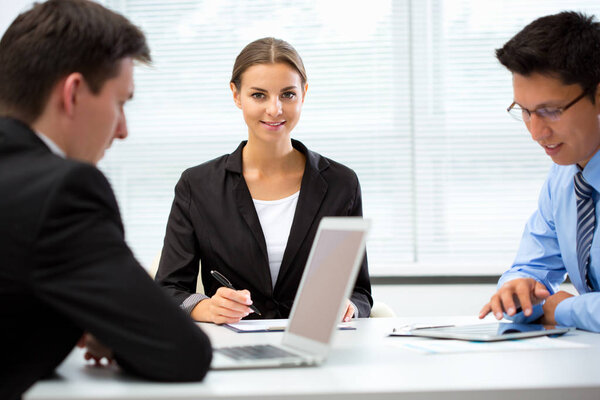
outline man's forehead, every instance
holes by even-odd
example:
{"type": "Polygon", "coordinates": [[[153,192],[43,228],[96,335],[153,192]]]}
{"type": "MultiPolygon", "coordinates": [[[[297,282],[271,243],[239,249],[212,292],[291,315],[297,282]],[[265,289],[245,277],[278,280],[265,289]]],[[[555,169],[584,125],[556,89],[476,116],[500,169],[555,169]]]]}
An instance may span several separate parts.
{"type": "Polygon", "coordinates": [[[110,79],[110,83],[116,87],[125,99],[129,99],[133,97],[134,90],[133,71],[134,64],[132,58],[126,58],[118,61],[118,71],[117,75],[110,79]]]}
{"type": "Polygon", "coordinates": [[[564,102],[564,97],[579,93],[581,90],[578,84],[566,85],[558,78],[551,75],[535,73],[528,75],[524,75],[513,73],[513,77],[512,81],[513,85],[514,101],[523,106],[531,107],[536,106],[541,106],[546,104],[559,103],[564,102]]]}

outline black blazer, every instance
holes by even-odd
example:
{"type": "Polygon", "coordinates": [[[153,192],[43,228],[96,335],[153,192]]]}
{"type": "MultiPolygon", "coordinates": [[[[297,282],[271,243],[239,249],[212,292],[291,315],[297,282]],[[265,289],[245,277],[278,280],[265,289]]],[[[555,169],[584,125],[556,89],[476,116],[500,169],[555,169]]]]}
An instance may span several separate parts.
{"type": "Polygon", "coordinates": [[[50,374],[71,350],[84,331],[91,333],[113,350],[118,363],[125,370],[146,378],[164,381],[202,380],[209,366],[212,352],[208,338],[152,280],[134,258],[124,239],[123,229],[116,201],[108,182],[101,172],[92,165],[64,159],[51,153],[44,143],[25,125],[15,120],[0,118],[0,312],[2,353],[0,371],[0,399],[16,399],[37,380],[50,374]]]}
{"type": "MultiPolygon", "coordinates": [[[[175,196],[167,226],[161,258],[156,279],[180,304],[195,291],[200,260],[202,264],[201,273],[206,295],[212,296],[221,285],[208,273],[213,268],[227,277],[236,288],[250,290],[254,304],[266,318],[288,318],[320,219],[326,216],[362,216],[362,207],[360,186],[356,175],[351,169],[311,151],[298,141],[292,140],[293,147],[306,155],[306,164],[294,219],[278,277],[273,290],[264,235],[248,188],[242,175],[242,150],[247,141],[243,141],[233,153],[186,170],[175,188],[175,196]]],[[[358,307],[358,317],[369,317],[372,304],[371,290],[366,255],[350,299],[358,307]]],[[[253,313],[246,318],[259,318],[253,313]]]]}

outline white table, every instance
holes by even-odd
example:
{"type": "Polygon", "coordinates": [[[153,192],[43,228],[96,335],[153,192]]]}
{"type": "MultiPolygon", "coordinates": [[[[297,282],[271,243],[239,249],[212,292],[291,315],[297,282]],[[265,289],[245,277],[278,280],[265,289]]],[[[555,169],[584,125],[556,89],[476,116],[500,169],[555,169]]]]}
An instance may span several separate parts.
{"type": "MultiPolygon", "coordinates": [[[[386,337],[393,327],[409,323],[468,323],[477,321],[474,317],[457,317],[453,318],[428,318],[368,319],[354,321],[356,331],[338,331],[332,351],[324,365],[317,367],[209,372],[203,383],[168,384],[143,381],[121,373],[117,368],[97,368],[85,365],[81,351],[77,348],[57,370],[58,378],[39,382],[24,395],[26,400],[75,399],[283,399],[439,399],[503,399],[512,398],[535,399],[600,399],[600,334],[577,331],[553,340],[576,342],[589,345],[585,348],[448,354],[425,354],[400,348],[397,341],[417,341],[433,339],[416,338],[386,337]]],[[[236,333],[226,328],[209,324],[199,324],[209,335],[215,346],[268,342],[279,343],[283,333],[236,333]]]]}

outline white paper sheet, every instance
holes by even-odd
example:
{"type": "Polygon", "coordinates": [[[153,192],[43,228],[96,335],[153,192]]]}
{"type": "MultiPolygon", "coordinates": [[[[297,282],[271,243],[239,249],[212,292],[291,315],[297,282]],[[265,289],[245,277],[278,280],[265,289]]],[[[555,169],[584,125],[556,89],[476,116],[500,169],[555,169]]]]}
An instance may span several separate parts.
{"type": "MultiPolygon", "coordinates": [[[[265,319],[261,320],[243,320],[237,323],[227,324],[225,326],[237,332],[280,332],[285,330],[289,322],[289,319],[265,319]]],[[[338,323],[338,329],[343,330],[350,330],[357,329],[349,323],[338,323]]]]}
{"type": "Polygon", "coordinates": [[[393,346],[408,350],[420,352],[426,354],[446,354],[453,353],[511,351],[534,350],[561,349],[584,348],[590,346],[585,344],[571,342],[566,340],[555,338],[543,337],[493,342],[474,342],[458,340],[445,340],[422,338],[392,338],[389,339],[389,344],[393,346]]]}

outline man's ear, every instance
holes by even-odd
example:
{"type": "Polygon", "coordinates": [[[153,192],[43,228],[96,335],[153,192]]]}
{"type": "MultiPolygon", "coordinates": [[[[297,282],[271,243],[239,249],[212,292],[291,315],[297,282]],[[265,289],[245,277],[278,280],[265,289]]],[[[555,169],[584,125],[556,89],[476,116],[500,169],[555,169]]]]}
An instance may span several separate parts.
{"type": "Polygon", "coordinates": [[[240,97],[241,95],[238,90],[236,86],[233,82],[230,82],[230,88],[232,92],[234,101],[237,107],[241,109],[241,101],[240,97]]]}
{"type": "Polygon", "coordinates": [[[85,83],[83,77],[81,73],[71,73],[64,79],[62,88],[61,93],[61,102],[64,110],[67,115],[72,117],[74,115],[76,106],[78,105],[81,99],[82,91],[84,88],[85,83]]]}

